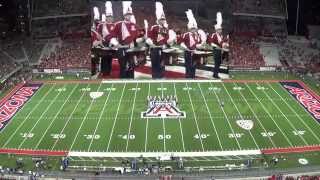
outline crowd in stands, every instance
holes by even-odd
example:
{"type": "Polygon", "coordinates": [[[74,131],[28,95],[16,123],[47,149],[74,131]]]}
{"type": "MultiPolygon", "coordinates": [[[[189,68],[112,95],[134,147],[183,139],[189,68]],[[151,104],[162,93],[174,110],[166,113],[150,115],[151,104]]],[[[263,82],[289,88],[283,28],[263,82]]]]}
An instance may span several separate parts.
{"type": "Polygon", "coordinates": [[[231,60],[230,65],[231,67],[244,68],[258,68],[262,66],[265,66],[265,62],[262,55],[259,50],[259,46],[256,42],[256,39],[252,38],[240,37],[236,37],[238,38],[231,38],[230,44],[230,48],[231,50],[229,54],[231,60]]]}
{"type": "Polygon", "coordinates": [[[288,40],[283,43],[280,53],[280,59],[283,65],[284,65],[289,69],[300,73],[309,74],[313,76],[317,79],[320,79],[320,54],[318,49],[315,49],[310,46],[310,44],[305,43],[301,43],[289,40],[288,40]]]}
{"type": "Polygon", "coordinates": [[[40,65],[37,67],[44,69],[49,68],[49,69],[53,68],[56,69],[77,68],[89,68],[91,67],[90,56],[90,48],[91,44],[89,39],[71,39],[63,41],[61,47],[57,47],[55,52],[53,52],[47,56],[43,57],[42,57],[40,65]]]}

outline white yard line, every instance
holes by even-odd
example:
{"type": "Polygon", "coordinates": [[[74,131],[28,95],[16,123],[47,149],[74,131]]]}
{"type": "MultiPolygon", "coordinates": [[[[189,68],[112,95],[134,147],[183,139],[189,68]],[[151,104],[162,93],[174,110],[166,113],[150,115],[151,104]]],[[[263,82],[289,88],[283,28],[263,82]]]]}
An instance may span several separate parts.
{"type": "MultiPolygon", "coordinates": [[[[304,126],[308,128],[308,129],[319,142],[320,142],[320,140],[319,136],[316,135],[314,131],[310,128],[310,126],[306,124],[299,114],[295,111],[291,105],[285,101],[283,97],[272,87],[270,83],[268,83],[269,87],[271,87],[274,92],[280,97],[282,101],[286,103],[286,104],[290,109],[299,119],[304,125],[304,126]]],[[[295,100],[294,97],[293,97],[289,94],[290,97],[295,100]]],[[[303,107],[303,108],[305,111],[307,110],[303,107]]],[[[288,91],[284,89],[287,93],[288,91]]],[[[280,84],[279,86],[281,86],[283,88],[280,84]]]]}
{"type": "Polygon", "coordinates": [[[257,96],[251,89],[247,83],[245,83],[245,84],[251,93],[259,102],[261,106],[262,106],[264,110],[272,120],[277,127],[280,131],[281,133],[287,141],[292,148],[293,146],[293,144],[292,143],[287,136],[282,130],[276,122],[273,117],[265,106],[257,96]]]}
{"type": "MultiPolygon", "coordinates": [[[[241,91],[239,91],[239,92],[241,96],[247,104],[250,110],[253,114],[255,118],[258,122],[264,131],[266,134],[267,132],[265,128],[256,114],[250,104],[249,102],[248,104],[248,102],[241,91]]],[[[269,135],[268,138],[272,144],[272,145],[275,149],[276,146],[271,137],[269,135]]],[[[232,84],[236,85],[235,83],[232,84]]]]}
{"type": "MultiPolygon", "coordinates": [[[[233,104],[239,115],[241,119],[239,120],[245,120],[245,119],[241,113],[237,106],[233,100],[228,90],[225,86],[223,82],[222,84],[223,86],[228,95],[229,98],[233,104]]],[[[255,139],[250,130],[248,130],[249,133],[256,147],[256,148],[261,149],[257,143],[255,139]]]]}
{"type": "MultiPolygon", "coordinates": [[[[31,133],[38,124],[43,117],[54,103],[55,101],[61,93],[63,91],[58,92],[58,93],[50,104],[46,107],[45,111],[43,111],[40,117],[36,122],[28,133],[29,134],[31,133]]],[[[27,139],[27,137],[25,137],[22,141],[18,147],[19,150],[21,147],[27,139]]],[[[66,85],[62,86],[65,87],[65,86],[66,85]]]]}
{"type": "Polygon", "coordinates": [[[202,149],[202,151],[205,151],[204,146],[203,144],[201,135],[200,130],[199,128],[197,119],[194,108],[191,97],[189,90],[189,88],[188,84],[186,83],[187,88],[188,90],[187,90],[189,98],[193,113],[194,117],[194,119],[198,133],[198,134],[200,141],[202,149]]]}
{"type": "MultiPolygon", "coordinates": [[[[92,100],[88,108],[87,109],[85,116],[83,118],[79,128],[78,129],[75,137],[69,149],[69,151],[71,151],[77,139],[81,129],[84,123],[85,122],[89,112],[90,112],[92,106],[96,99],[92,99],[92,100]]],[[[102,83],[100,83],[100,84],[97,91],[99,91],[102,85],[102,83]]]]}
{"type": "MultiPolygon", "coordinates": [[[[281,111],[281,113],[283,116],[287,121],[294,131],[297,131],[296,127],[294,126],[288,118],[281,110],[279,107],[270,97],[265,91],[263,91],[264,93],[270,100],[274,106],[275,107],[277,108],[280,113],[281,111]]],[[[298,135],[302,140],[305,144],[305,145],[309,145],[304,138],[305,137],[301,137],[303,136],[299,134],[298,135]]],[[[256,83],[257,86],[260,86],[258,85],[260,84],[256,83]]]]}
{"type": "Polygon", "coordinates": [[[212,116],[211,112],[206,101],[206,97],[205,99],[202,89],[200,85],[200,83],[197,83],[201,93],[203,99],[207,110],[211,121],[211,123],[213,127],[217,138],[221,149],[222,151],[224,150],[222,145],[218,132],[217,134],[217,130],[214,122],[212,116]]]}
{"type": "MultiPolygon", "coordinates": [[[[219,106],[223,113],[225,118],[226,119],[229,126],[233,134],[235,134],[234,129],[232,127],[228,117],[224,109],[222,109],[224,108],[220,106],[221,102],[218,96],[215,91],[213,91],[217,100],[218,100],[219,106]]],[[[242,149],[239,142],[237,137],[233,138],[235,139],[238,146],[241,151],[242,149]]],[[[211,88],[213,88],[212,83],[210,83],[211,88]]]]}
{"type": "Polygon", "coordinates": [[[137,91],[138,87],[138,83],[136,83],[135,92],[134,99],[132,107],[130,120],[128,132],[127,137],[126,148],[126,152],[128,151],[128,147],[130,138],[129,138],[131,134],[131,129],[133,117],[135,105],[136,98],[138,90],[137,91]]]}
{"type": "MultiPolygon", "coordinates": [[[[86,92],[84,91],[81,96],[78,100],[77,104],[76,105],[72,111],[70,115],[69,115],[67,120],[59,134],[62,134],[69,123],[69,121],[73,119],[72,116],[73,116],[75,112],[78,107],[78,106],[82,100],[86,92]]],[[[51,146],[51,150],[53,150],[58,142],[59,141],[59,137],[58,139],[56,139],[52,147],[51,146]]],[[[88,88],[89,84],[85,87],[88,88]]]]}
{"type": "MultiPolygon", "coordinates": [[[[93,133],[93,138],[92,138],[88,147],[87,151],[90,151],[92,144],[98,128],[100,124],[102,117],[103,113],[104,115],[105,109],[106,107],[111,93],[112,91],[110,90],[103,106],[103,108],[100,112],[98,122],[93,133]]],[[[112,84],[111,87],[112,90],[114,84],[112,84]]]]}
{"type": "MultiPolygon", "coordinates": [[[[163,132],[163,138],[164,152],[166,152],[166,132],[164,118],[162,118],[163,132]]],[[[163,91],[163,84],[161,81],[161,87],[162,97],[161,98],[165,97],[164,96],[163,91]]]]}
{"type": "Polygon", "coordinates": [[[108,153],[109,149],[111,141],[113,134],[114,129],[117,119],[119,112],[120,107],[124,93],[126,87],[126,83],[125,83],[123,88],[121,96],[119,101],[118,104],[116,115],[114,119],[114,121],[111,132],[110,134],[108,143],[107,147],[107,151],[108,153]]]}
{"type": "Polygon", "coordinates": [[[46,129],[42,136],[38,142],[34,149],[37,149],[40,144],[47,133],[48,131],[51,127],[54,122],[63,109],[66,104],[74,92],[75,90],[79,85],[78,83],[78,85],[74,87],[70,94],[68,96],[66,100],[60,108],[58,112],[51,121],[49,125],[46,129]]]}
{"type": "MultiPolygon", "coordinates": [[[[11,135],[2,147],[8,146],[7,145],[20,129],[24,124],[30,116],[38,107],[43,101],[50,93],[55,85],[53,85],[45,94],[39,101],[34,107],[33,105],[33,107],[26,117],[24,119],[22,123],[20,123],[20,124],[11,135]]],[[[38,92],[40,90],[39,88],[38,92]]]]}
{"type": "MultiPolygon", "coordinates": [[[[185,148],[185,144],[184,140],[182,127],[181,120],[179,117],[178,122],[179,120],[180,131],[183,148],[184,153],[186,151],[185,148]]],[[[175,83],[173,83],[174,87],[175,96],[177,103],[178,101],[178,99],[176,89],[175,83]]]]}
{"type": "MultiPolygon", "coordinates": [[[[145,149],[144,147],[145,151],[146,153],[147,151],[148,137],[148,132],[149,118],[147,118],[145,133],[145,149]]],[[[148,96],[147,94],[148,98],[150,95],[150,91],[151,87],[150,86],[150,82],[148,85],[148,96]]],[[[149,104],[149,102],[146,103],[149,104]]]]}

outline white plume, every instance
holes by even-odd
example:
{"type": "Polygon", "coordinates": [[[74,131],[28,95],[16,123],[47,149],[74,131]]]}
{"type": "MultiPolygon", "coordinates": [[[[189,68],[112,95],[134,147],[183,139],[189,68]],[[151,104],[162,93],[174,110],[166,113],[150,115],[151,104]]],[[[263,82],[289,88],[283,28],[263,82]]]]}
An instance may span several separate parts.
{"type": "Polygon", "coordinates": [[[217,12],[217,16],[216,14],[217,18],[216,20],[218,25],[222,25],[222,23],[223,21],[221,12],[217,12]]]}
{"type": "Polygon", "coordinates": [[[113,16],[113,12],[112,5],[111,1],[106,1],[105,5],[106,11],[106,15],[109,16],[113,16]]]}
{"type": "Polygon", "coordinates": [[[94,16],[94,20],[100,20],[100,15],[98,7],[94,7],[93,10],[94,16]]]}
{"type": "Polygon", "coordinates": [[[123,15],[127,14],[128,13],[132,13],[132,6],[131,8],[132,1],[122,1],[123,11],[123,15]]]}
{"type": "Polygon", "coordinates": [[[157,20],[162,19],[160,18],[165,17],[164,11],[163,8],[163,4],[160,2],[156,2],[156,16],[157,20]]]}
{"type": "Polygon", "coordinates": [[[186,11],[186,13],[188,21],[188,27],[189,29],[193,28],[197,28],[197,23],[195,18],[194,17],[193,13],[191,9],[188,9],[188,11],[186,11]]]}

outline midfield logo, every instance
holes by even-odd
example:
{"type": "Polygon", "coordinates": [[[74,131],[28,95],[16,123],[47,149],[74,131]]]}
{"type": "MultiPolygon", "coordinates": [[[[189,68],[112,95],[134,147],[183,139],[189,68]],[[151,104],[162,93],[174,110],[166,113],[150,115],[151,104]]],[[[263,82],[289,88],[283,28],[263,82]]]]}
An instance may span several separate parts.
{"type": "Polygon", "coordinates": [[[180,111],[177,106],[177,98],[173,96],[161,97],[149,96],[148,99],[148,107],[147,111],[143,112],[141,112],[141,118],[184,118],[186,117],[186,113],[184,111],[180,111]]]}

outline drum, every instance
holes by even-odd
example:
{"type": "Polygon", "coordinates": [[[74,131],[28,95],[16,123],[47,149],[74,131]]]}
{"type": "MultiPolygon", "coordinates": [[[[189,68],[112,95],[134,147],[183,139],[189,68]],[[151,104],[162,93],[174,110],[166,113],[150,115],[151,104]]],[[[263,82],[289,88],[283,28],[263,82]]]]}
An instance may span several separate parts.
{"type": "Polygon", "coordinates": [[[193,54],[194,64],[201,65],[206,65],[208,61],[208,57],[213,55],[213,53],[209,51],[205,51],[195,50],[193,54]]]}
{"type": "Polygon", "coordinates": [[[134,64],[135,67],[144,65],[146,64],[146,60],[147,48],[145,47],[133,47],[135,48],[130,48],[126,50],[126,53],[129,55],[130,59],[129,58],[130,63],[134,64]]]}
{"type": "Polygon", "coordinates": [[[174,65],[178,64],[178,58],[181,53],[183,53],[183,51],[178,48],[165,48],[167,49],[163,49],[163,60],[165,65],[174,65]]]}

